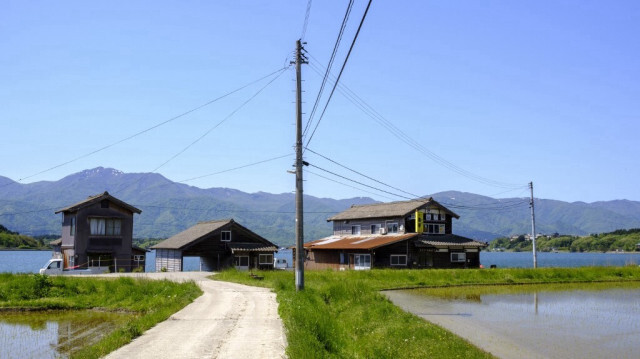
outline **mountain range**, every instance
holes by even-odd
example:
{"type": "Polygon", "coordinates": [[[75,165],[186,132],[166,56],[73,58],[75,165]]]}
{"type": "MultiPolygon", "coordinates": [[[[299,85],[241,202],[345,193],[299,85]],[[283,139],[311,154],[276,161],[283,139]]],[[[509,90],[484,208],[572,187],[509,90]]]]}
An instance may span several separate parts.
{"type": "MultiPolygon", "coordinates": [[[[273,194],[264,192],[248,193],[228,188],[212,188],[204,189],[174,182],[157,173],[124,173],[115,169],[99,167],[67,176],[57,181],[44,181],[27,184],[22,184],[0,175],[0,223],[13,231],[31,235],[54,234],[60,232],[60,215],[53,214],[56,210],[82,200],[89,196],[107,191],[114,196],[142,210],[142,215],[135,215],[134,238],[167,238],[201,221],[225,218],[232,218],[257,233],[282,246],[292,245],[294,241],[294,225],[295,197],[293,193],[273,194]]],[[[454,233],[479,240],[488,241],[497,237],[531,232],[531,220],[528,198],[494,198],[456,191],[447,191],[429,195],[461,216],[453,225],[454,233]]],[[[568,202],[535,198],[536,232],[582,235],[612,231],[617,229],[640,228],[640,201],[618,200],[588,203],[580,202],[568,202]]],[[[318,239],[331,233],[331,224],[326,221],[328,217],[355,204],[375,203],[373,199],[366,197],[343,199],[321,198],[305,195],[304,200],[305,240],[318,239]]]]}

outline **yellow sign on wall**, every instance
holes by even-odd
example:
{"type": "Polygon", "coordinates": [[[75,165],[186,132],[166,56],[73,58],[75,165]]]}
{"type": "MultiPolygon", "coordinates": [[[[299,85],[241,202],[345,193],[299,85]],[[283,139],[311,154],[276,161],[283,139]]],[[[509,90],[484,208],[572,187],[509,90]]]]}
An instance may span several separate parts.
{"type": "Polygon", "coordinates": [[[416,233],[422,233],[424,230],[424,220],[423,213],[418,210],[416,210],[415,213],[415,229],[416,233]]]}

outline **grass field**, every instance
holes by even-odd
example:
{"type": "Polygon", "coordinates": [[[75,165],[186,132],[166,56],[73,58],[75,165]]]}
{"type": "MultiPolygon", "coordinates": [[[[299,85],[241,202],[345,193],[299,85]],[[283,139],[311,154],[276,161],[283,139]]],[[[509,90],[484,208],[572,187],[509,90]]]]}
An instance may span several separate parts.
{"type": "Polygon", "coordinates": [[[80,349],[72,354],[72,358],[98,358],[126,344],[146,330],[165,319],[197,298],[202,293],[195,283],[177,283],[164,280],[160,281],[125,278],[111,279],[82,278],[61,276],[53,277],[38,275],[19,275],[4,273],[0,275],[0,310],[72,310],[93,309],[118,312],[125,311],[139,314],[125,325],[104,337],[96,344],[80,349]]]}
{"type": "Polygon", "coordinates": [[[251,278],[244,272],[228,270],[211,278],[271,288],[277,293],[279,312],[287,331],[288,344],[287,354],[292,358],[488,358],[492,356],[445,330],[399,309],[378,292],[382,290],[401,288],[546,283],[638,281],[640,277],[640,267],[584,267],[579,268],[506,269],[424,270],[381,270],[336,272],[332,271],[306,271],[305,276],[305,290],[300,292],[295,292],[293,272],[273,271],[258,272],[264,279],[259,281],[251,278]]]}

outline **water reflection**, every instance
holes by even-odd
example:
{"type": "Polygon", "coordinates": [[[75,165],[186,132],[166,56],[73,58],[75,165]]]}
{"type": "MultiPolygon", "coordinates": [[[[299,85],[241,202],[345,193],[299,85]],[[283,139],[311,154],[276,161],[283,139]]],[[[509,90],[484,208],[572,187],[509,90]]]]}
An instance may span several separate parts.
{"type": "Polygon", "coordinates": [[[640,343],[637,339],[640,334],[640,283],[620,284],[578,284],[448,288],[442,289],[385,292],[392,301],[404,309],[442,326],[466,338],[476,345],[486,349],[499,357],[538,358],[637,358],[640,351],[640,343]]]}
{"type": "Polygon", "coordinates": [[[97,312],[92,311],[58,311],[54,312],[10,312],[0,313],[0,358],[67,358],[74,352],[84,347],[95,343],[117,328],[124,325],[132,316],[131,314],[97,312]]]}

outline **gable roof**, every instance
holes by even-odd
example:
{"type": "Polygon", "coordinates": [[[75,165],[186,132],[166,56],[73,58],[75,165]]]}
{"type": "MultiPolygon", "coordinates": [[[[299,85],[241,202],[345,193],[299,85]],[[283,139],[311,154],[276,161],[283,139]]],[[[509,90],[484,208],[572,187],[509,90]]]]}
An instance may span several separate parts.
{"type": "Polygon", "coordinates": [[[431,198],[427,199],[405,201],[401,201],[386,203],[379,203],[363,205],[354,205],[350,208],[328,219],[327,221],[347,220],[356,219],[382,218],[389,217],[402,217],[411,213],[420,208],[435,207],[442,209],[455,218],[459,218],[459,216],[431,198]]]}
{"type": "Polygon", "coordinates": [[[58,210],[54,213],[57,214],[63,212],[72,212],[76,211],[81,208],[85,207],[106,199],[114,203],[131,211],[132,212],[140,214],[143,211],[118,199],[112,196],[106,191],[104,193],[92,196],[90,196],[86,199],[67,207],[58,210]]]}
{"type": "Polygon", "coordinates": [[[277,250],[277,246],[259,235],[240,225],[232,219],[223,219],[204,222],[200,222],[193,226],[151,247],[153,249],[183,249],[198,241],[209,234],[226,226],[230,225],[234,227],[238,230],[257,240],[265,246],[276,248],[273,250],[277,250]]]}
{"type": "Polygon", "coordinates": [[[418,236],[418,233],[407,233],[409,234],[393,235],[382,235],[360,236],[331,236],[310,242],[304,244],[304,248],[313,250],[322,249],[330,250],[343,249],[353,250],[356,249],[371,250],[418,236]]]}

